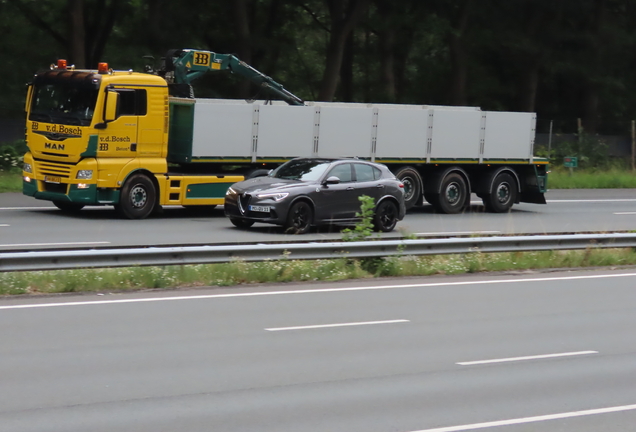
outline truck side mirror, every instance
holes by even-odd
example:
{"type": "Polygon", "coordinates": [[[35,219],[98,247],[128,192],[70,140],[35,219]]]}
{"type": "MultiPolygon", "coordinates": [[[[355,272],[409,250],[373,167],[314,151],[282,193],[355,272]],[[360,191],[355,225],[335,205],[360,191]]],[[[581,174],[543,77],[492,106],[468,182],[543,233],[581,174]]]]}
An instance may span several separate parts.
{"type": "Polygon", "coordinates": [[[104,116],[103,114],[104,121],[100,123],[94,125],[95,129],[106,129],[108,123],[113,121],[117,119],[119,115],[119,93],[115,91],[108,90],[106,93],[106,102],[104,108],[104,116]]]}
{"type": "Polygon", "coordinates": [[[29,84],[27,88],[27,93],[25,103],[25,112],[29,113],[28,112],[30,111],[31,103],[33,92],[33,85],[31,84],[29,84]]]}
{"type": "Polygon", "coordinates": [[[104,122],[111,122],[117,119],[119,114],[119,93],[114,91],[107,91],[107,97],[105,109],[104,122]]]}

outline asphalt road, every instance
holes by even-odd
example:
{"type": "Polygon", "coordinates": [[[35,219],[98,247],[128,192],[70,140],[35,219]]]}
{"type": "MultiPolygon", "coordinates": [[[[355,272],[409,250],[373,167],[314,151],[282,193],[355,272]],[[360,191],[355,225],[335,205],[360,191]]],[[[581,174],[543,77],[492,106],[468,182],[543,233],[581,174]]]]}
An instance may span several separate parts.
{"type": "Polygon", "coordinates": [[[1,299],[0,309],[0,430],[14,432],[157,431],[372,432],[443,432],[470,430],[525,431],[632,431],[636,420],[636,272],[595,271],[534,274],[478,275],[216,289],[186,291],[1,299]]]}
{"type": "MultiPolygon", "coordinates": [[[[35,200],[20,194],[0,193],[0,250],[34,249],[68,247],[203,244],[320,240],[339,240],[342,236],[338,230],[323,228],[303,236],[286,235],[282,228],[258,223],[246,231],[233,227],[225,217],[220,207],[210,212],[199,212],[179,207],[166,208],[163,214],[144,220],[120,220],[111,207],[90,207],[75,215],[63,214],[49,202],[35,200]]],[[[477,200],[467,213],[455,215],[436,214],[429,205],[413,210],[397,225],[397,230],[381,237],[395,238],[405,234],[416,234],[427,237],[435,235],[534,233],[553,233],[599,231],[605,232],[633,230],[636,226],[636,193],[632,190],[558,190],[547,192],[548,205],[516,204],[510,214],[487,214],[477,200]]]]}

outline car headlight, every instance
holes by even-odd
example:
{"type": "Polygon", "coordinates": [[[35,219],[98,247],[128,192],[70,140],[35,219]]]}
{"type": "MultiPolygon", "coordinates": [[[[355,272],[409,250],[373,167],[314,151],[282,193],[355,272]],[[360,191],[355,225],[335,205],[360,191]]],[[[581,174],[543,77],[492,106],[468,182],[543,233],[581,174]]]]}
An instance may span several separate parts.
{"type": "Polygon", "coordinates": [[[261,199],[270,198],[277,202],[282,200],[287,197],[290,193],[282,193],[278,192],[280,193],[270,193],[256,194],[256,198],[261,199]]]}
{"type": "Polygon", "coordinates": [[[28,173],[32,173],[32,165],[29,163],[24,163],[23,166],[23,171],[28,173]]]}
{"type": "Polygon", "coordinates": [[[94,170],[80,170],[77,172],[76,179],[81,179],[88,180],[92,179],[93,171],[94,170]]]}
{"type": "Polygon", "coordinates": [[[236,191],[231,187],[230,186],[226,192],[226,195],[235,195],[236,193],[236,191]]]}

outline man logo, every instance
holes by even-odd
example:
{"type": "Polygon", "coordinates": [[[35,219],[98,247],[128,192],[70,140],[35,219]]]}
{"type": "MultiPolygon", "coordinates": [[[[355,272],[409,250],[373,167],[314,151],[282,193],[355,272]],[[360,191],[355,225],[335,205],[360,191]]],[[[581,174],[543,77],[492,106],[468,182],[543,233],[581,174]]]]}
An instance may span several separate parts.
{"type": "Polygon", "coordinates": [[[45,149],[58,150],[63,150],[65,149],[65,145],[63,144],[49,143],[45,143],[45,149]]]}

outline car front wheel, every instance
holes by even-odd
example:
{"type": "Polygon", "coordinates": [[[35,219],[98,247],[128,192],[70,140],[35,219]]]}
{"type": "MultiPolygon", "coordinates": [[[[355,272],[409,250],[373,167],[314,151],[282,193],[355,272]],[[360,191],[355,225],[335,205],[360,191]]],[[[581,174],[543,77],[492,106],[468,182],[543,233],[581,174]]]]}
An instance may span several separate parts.
{"type": "Polygon", "coordinates": [[[298,201],[291,206],[288,213],[286,225],[286,231],[295,234],[304,234],[310,231],[313,217],[313,211],[311,205],[305,201],[298,201]]]}

